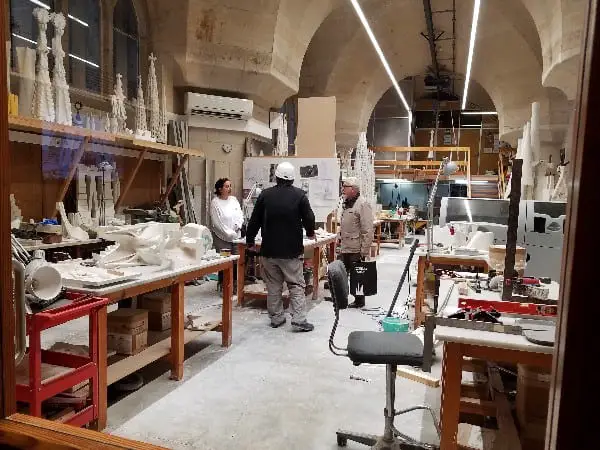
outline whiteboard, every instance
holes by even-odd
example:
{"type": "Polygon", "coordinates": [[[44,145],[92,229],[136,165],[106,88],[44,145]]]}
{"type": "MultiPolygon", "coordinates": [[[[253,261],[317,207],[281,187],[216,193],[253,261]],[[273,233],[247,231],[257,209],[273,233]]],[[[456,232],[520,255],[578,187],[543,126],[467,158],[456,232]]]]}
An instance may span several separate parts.
{"type": "Polygon", "coordinates": [[[284,161],[292,163],[295,168],[295,175],[294,186],[303,189],[307,194],[317,222],[325,222],[329,214],[336,208],[340,194],[339,180],[340,176],[340,166],[337,158],[301,158],[279,157],[246,157],[243,164],[243,188],[245,197],[254,184],[258,183],[263,189],[276,185],[274,170],[278,164],[284,161]]]}

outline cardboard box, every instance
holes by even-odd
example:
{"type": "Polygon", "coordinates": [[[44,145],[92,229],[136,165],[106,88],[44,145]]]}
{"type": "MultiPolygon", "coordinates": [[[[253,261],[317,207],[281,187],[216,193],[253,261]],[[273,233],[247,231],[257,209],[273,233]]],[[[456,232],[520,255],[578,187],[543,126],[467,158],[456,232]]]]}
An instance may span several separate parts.
{"type": "Polygon", "coordinates": [[[122,308],[108,314],[107,323],[107,330],[112,333],[117,333],[135,335],[148,330],[148,311],[141,309],[122,308]]]}
{"type": "Polygon", "coordinates": [[[107,347],[115,351],[120,354],[130,355],[134,355],[145,349],[147,347],[148,335],[146,330],[136,334],[132,334],[108,332],[107,347]]]}
{"type": "Polygon", "coordinates": [[[154,292],[156,293],[152,293],[143,295],[140,299],[140,303],[139,308],[147,310],[153,312],[165,313],[171,311],[171,293],[154,292]]]}
{"type": "Polygon", "coordinates": [[[154,311],[149,311],[148,316],[148,320],[149,330],[154,331],[163,331],[167,330],[171,328],[171,312],[169,311],[163,313],[154,311]]]}

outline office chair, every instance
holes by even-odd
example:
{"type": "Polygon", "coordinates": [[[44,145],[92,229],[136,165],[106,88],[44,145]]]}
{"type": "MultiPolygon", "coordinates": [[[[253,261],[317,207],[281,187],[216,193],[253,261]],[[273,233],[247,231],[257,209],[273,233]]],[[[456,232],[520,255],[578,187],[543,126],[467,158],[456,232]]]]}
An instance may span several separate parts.
{"type": "MultiPolygon", "coordinates": [[[[402,365],[417,367],[421,366],[423,361],[423,344],[418,337],[410,333],[392,332],[354,331],[350,333],[348,337],[347,348],[341,348],[335,345],[334,338],[339,320],[339,311],[347,307],[348,287],[347,273],[341,261],[334,261],[328,265],[327,275],[335,313],[335,319],[329,341],[329,347],[332,353],[338,356],[346,356],[357,366],[361,364],[377,364],[386,365],[386,405],[384,411],[385,423],[383,436],[379,436],[355,433],[347,431],[337,431],[337,440],[338,446],[345,447],[348,440],[371,446],[375,450],[439,449],[436,445],[422,443],[399,432],[394,425],[394,417],[416,410],[428,410],[431,414],[439,437],[440,430],[433,410],[426,406],[415,406],[398,411],[394,410],[395,396],[395,385],[397,366],[402,365]]],[[[406,273],[402,275],[397,294],[405,278],[406,273]]],[[[411,257],[414,252],[417,242],[411,250],[411,257]]]]}

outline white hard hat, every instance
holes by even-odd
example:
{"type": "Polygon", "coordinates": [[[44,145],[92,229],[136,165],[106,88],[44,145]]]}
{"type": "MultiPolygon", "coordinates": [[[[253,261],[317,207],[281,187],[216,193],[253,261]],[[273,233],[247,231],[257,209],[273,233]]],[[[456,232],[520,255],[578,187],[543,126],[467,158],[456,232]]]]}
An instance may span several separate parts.
{"type": "Polygon", "coordinates": [[[295,171],[294,167],[291,163],[287,162],[281,162],[277,167],[275,173],[275,177],[285,180],[294,180],[295,176],[295,171]]]}

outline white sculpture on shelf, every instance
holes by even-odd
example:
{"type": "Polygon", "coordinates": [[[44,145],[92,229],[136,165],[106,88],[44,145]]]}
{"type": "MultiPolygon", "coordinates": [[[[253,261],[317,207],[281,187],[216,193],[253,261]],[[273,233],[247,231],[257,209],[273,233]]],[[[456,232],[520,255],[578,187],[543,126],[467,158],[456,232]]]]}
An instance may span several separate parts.
{"type": "Polygon", "coordinates": [[[32,116],[38,119],[53,122],[55,118],[55,113],[52,88],[49,71],[48,58],[49,49],[47,43],[47,30],[50,19],[50,14],[45,8],[35,8],[33,14],[38,24],[38,34],[37,53],[38,57],[32,105],[32,116]]]}
{"type": "Polygon", "coordinates": [[[161,103],[159,119],[159,133],[156,138],[158,142],[166,144],[167,142],[167,129],[168,123],[167,119],[166,102],[166,89],[163,82],[162,90],[161,103]]]}
{"type": "Polygon", "coordinates": [[[30,117],[33,111],[33,101],[36,72],[36,50],[28,47],[22,47],[16,47],[16,54],[17,70],[19,74],[18,93],[19,111],[19,115],[30,117]]]}
{"type": "Polygon", "coordinates": [[[351,159],[354,148],[347,146],[343,146],[339,145],[337,148],[338,156],[340,160],[340,168],[343,176],[347,176],[348,171],[351,170],[351,165],[352,159],[351,159]]]}
{"type": "Polygon", "coordinates": [[[152,53],[149,57],[149,69],[147,94],[148,96],[148,109],[150,116],[149,127],[152,137],[157,138],[160,134],[160,105],[155,66],[155,63],[157,59],[152,53]]]}
{"type": "Polygon", "coordinates": [[[138,75],[138,81],[137,96],[135,106],[135,111],[136,115],[135,120],[135,134],[137,138],[151,140],[151,134],[148,129],[147,125],[146,108],[143,91],[142,84],[142,77],[138,75]]]}
{"type": "Polygon", "coordinates": [[[55,92],[55,121],[60,124],[67,125],[72,125],[71,104],[69,91],[69,87],[66,80],[66,74],[64,64],[65,53],[62,46],[62,38],[64,34],[66,23],[65,16],[61,13],[52,13],[51,20],[55,29],[55,35],[52,41],[52,50],[54,57],[53,84],[55,92]]]}
{"type": "Polygon", "coordinates": [[[122,78],[122,74],[116,74],[116,82],[114,88],[114,93],[111,97],[112,116],[111,119],[111,131],[114,133],[122,133],[126,132],[126,125],[127,115],[125,107],[125,96],[123,91],[122,78]],[[113,129],[116,123],[116,131],[113,129]]]}
{"type": "Polygon", "coordinates": [[[22,220],[23,218],[21,209],[18,206],[16,202],[15,195],[10,193],[11,220],[11,229],[18,229],[21,225],[22,220]]]}

